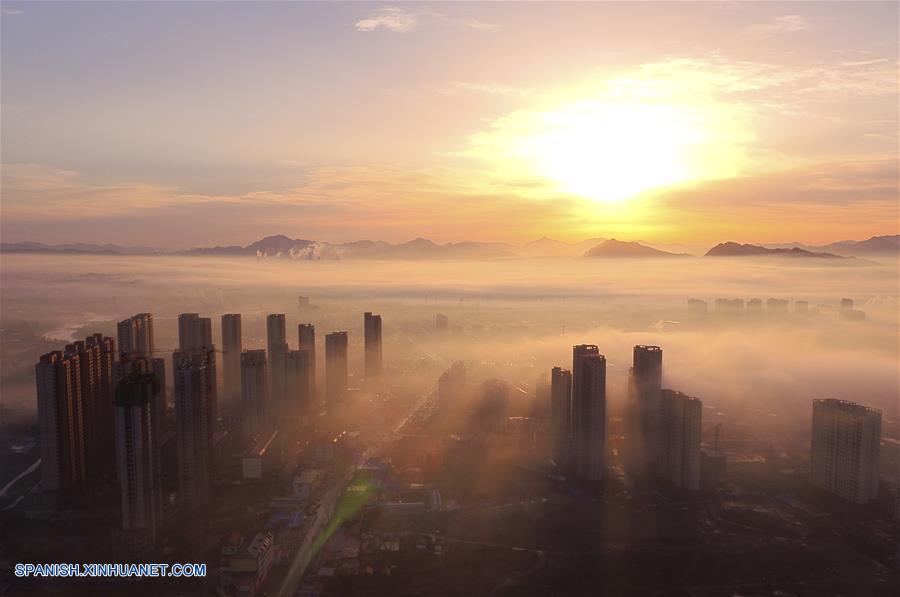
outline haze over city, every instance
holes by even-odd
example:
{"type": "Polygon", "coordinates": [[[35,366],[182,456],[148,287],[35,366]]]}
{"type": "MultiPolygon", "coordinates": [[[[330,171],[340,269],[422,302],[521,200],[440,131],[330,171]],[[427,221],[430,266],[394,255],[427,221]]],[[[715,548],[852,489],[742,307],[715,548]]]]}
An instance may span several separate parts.
{"type": "Polygon", "coordinates": [[[0,595],[149,595],[294,596],[895,595],[900,579],[900,206],[898,199],[898,5],[890,2],[530,2],[524,3],[131,2],[2,2],[0,34],[0,595]]]}

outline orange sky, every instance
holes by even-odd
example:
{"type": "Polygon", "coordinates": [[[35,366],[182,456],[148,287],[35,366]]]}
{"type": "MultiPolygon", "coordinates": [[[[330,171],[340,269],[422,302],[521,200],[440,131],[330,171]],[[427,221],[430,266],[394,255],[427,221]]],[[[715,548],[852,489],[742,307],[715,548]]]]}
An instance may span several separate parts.
{"type": "Polygon", "coordinates": [[[898,233],[898,5],[893,3],[723,4],[587,4],[258,4],[34,4],[2,3],[2,232],[4,241],[93,242],[161,246],[244,244],[268,234],[334,241],[376,238],[398,242],[422,235],[438,241],[483,240],[522,242],[545,236],[572,241],[594,236],[677,243],[828,241],[898,233]]]}

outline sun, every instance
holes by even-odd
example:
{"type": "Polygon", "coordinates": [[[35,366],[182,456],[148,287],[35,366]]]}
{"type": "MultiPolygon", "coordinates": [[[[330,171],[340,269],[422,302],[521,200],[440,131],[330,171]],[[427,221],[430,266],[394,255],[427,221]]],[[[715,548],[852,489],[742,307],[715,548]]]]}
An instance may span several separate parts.
{"type": "Polygon", "coordinates": [[[683,183],[703,176],[703,162],[699,153],[711,137],[702,120],[683,107],[663,104],[617,104],[592,101],[585,101],[542,115],[531,133],[520,140],[516,153],[530,163],[534,172],[555,183],[561,191],[604,202],[619,202],[651,189],[683,183]]]}
{"type": "MultiPolygon", "coordinates": [[[[620,203],[650,191],[707,180],[732,177],[740,173],[745,160],[745,147],[753,135],[748,126],[747,112],[739,105],[720,100],[708,80],[678,76],[664,79],[642,78],[613,79],[598,87],[570,91],[564,96],[537,108],[518,110],[491,122],[490,129],[469,137],[469,150],[463,154],[489,162],[496,177],[514,180],[540,179],[546,196],[567,194],[603,203],[620,203]]],[[[522,193],[534,195],[533,184],[522,193]]]]}

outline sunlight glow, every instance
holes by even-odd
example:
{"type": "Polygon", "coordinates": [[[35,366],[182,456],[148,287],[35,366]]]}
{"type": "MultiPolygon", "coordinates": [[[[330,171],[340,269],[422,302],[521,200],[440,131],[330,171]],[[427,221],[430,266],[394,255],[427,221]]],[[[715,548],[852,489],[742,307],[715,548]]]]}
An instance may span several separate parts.
{"type": "Polygon", "coordinates": [[[746,160],[744,148],[752,136],[746,111],[741,106],[718,99],[714,82],[704,78],[667,73],[673,78],[612,78],[603,85],[572,91],[539,109],[517,111],[492,122],[489,130],[469,137],[470,150],[464,155],[490,161],[498,174],[510,177],[534,177],[542,181],[550,193],[563,193],[606,203],[620,202],[652,190],[739,175],[746,160]]]}

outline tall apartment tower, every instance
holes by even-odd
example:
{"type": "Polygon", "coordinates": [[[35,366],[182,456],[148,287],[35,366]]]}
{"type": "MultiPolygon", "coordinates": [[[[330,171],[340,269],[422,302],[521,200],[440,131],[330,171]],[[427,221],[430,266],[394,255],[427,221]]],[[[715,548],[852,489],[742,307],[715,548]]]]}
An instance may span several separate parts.
{"type": "Polygon", "coordinates": [[[153,317],[151,313],[140,313],[117,323],[117,341],[120,355],[135,358],[151,358],[154,348],[153,317]]]}
{"type": "Polygon", "coordinates": [[[197,350],[213,346],[210,318],[202,318],[196,313],[185,313],[179,315],[178,320],[179,342],[179,350],[183,352],[186,351],[197,350]]]}
{"type": "Polygon", "coordinates": [[[665,440],[662,425],[661,381],[662,377],[662,350],[659,346],[636,345],[633,349],[633,365],[630,371],[628,391],[628,400],[626,417],[628,430],[627,461],[629,472],[633,475],[644,480],[651,476],[661,476],[665,463],[665,440]]]}
{"type": "Polygon", "coordinates": [[[280,412],[285,401],[286,363],[288,348],[286,337],[285,314],[268,314],[267,319],[267,341],[269,380],[269,394],[271,403],[276,412],[280,412]]]}
{"type": "Polygon", "coordinates": [[[196,313],[179,314],[178,320],[179,330],[179,353],[202,353],[208,362],[205,367],[205,371],[212,371],[211,390],[208,397],[209,403],[205,408],[209,417],[208,428],[211,435],[215,431],[218,413],[215,365],[215,347],[212,340],[212,334],[211,319],[201,317],[196,313]]]}
{"type": "Polygon", "coordinates": [[[438,408],[439,412],[445,415],[457,411],[465,398],[467,378],[465,365],[463,361],[456,361],[442,374],[438,380],[438,408]]]}
{"type": "Polygon", "coordinates": [[[661,424],[662,448],[656,474],[675,487],[695,491],[700,488],[701,458],[701,448],[702,402],[698,399],[673,390],[661,390],[661,424]]]}
{"type": "Polygon", "coordinates": [[[378,380],[381,376],[382,372],[382,323],[381,316],[365,311],[364,317],[365,376],[368,383],[378,380]]]}
{"type": "Polygon", "coordinates": [[[182,506],[189,511],[207,505],[209,501],[212,463],[213,416],[209,413],[216,398],[215,358],[212,349],[178,351],[173,354],[179,483],[179,499],[182,506]]]}
{"type": "Polygon", "coordinates": [[[247,350],[240,355],[242,389],[241,393],[242,421],[242,433],[245,439],[250,440],[266,430],[271,422],[270,418],[268,388],[267,354],[265,350],[247,350]]]}
{"type": "Polygon", "coordinates": [[[153,403],[160,395],[161,379],[151,371],[141,371],[140,364],[117,385],[115,396],[115,450],[122,514],[122,530],[144,536],[140,543],[152,545],[156,539],[157,531],[162,521],[162,481],[159,445],[159,436],[155,420],[157,411],[153,403]]]}
{"type": "Polygon", "coordinates": [[[348,385],[348,334],[344,331],[328,333],[325,338],[326,376],[326,399],[329,410],[339,407],[344,401],[348,385]]]}
{"type": "Polygon", "coordinates": [[[309,396],[311,401],[316,400],[317,386],[317,367],[316,352],[315,329],[314,324],[298,324],[298,346],[300,350],[306,350],[309,354],[310,365],[309,390],[309,396]]]}
{"type": "Polygon", "coordinates": [[[62,492],[83,489],[85,485],[85,462],[83,408],[79,374],[79,364],[77,358],[68,357],[58,350],[43,354],[35,367],[41,447],[42,490],[50,492],[62,492]]]}
{"type": "Polygon", "coordinates": [[[550,403],[550,433],[552,440],[553,459],[559,467],[566,469],[571,465],[572,415],[572,371],[558,367],[554,367],[551,372],[550,403]]]}
{"type": "Polygon", "coordinates": [[[153,420],[155,431],[160,438],[164,435],[168,428],[166,380],[166,373],[165,360],[161,358],[134,357],[120,351],[121,359],[113,364],[113,388],[117,389],[120,383],[136,370],[141,373],[153,373],[159,380],[156,394],[151,402],[152,407],[154,411],[153,420]]]}
{"type": "Polygon", "coordinates": [[[283,412],[290,420],[297,421],[309,414],[312,402],[312,396],[310,392],[312,371],[310,353],[306,349],[289,351],[285,356],[285,399],[283,407],[283,412]]]}
{"type": "Polygon", "coordinates": [[[847,401],[832,399],[813,400],[813,410],[810,478],[814,485],[857,504],[865,504],[877,498],[878,493],[881,426],[881,411],[847,401]]]}
{"type": "Polygon", "coordinates": [[[222,360],[223,372],[223,392],[224,402],[231,406],[239,405],[242,393],[241,376],[242,338],[241,314],[225,314],[221,316],[223,356],[222,360]]]}
{"type": "Polygon", "coordinates": [[[602,479],[605,466],[605,455],[606,433],[605,427],[606,411],[606,361],[596,345],[576,345],[573,349],[573,363],[572,374],[573,438],[575,473],[579,478],[589,481],[598,481],[602,479]]]}
{"type": "Polygon", "coordinates": [[[114,426],[112,400],[112,373],[115,356],[115,340],[95,333],[83,341],[78,341],[66,346],[65,351],[53,351],[40,357],[35,369],[42,456],[42,477],[44,490],[52,492],[72,492],[95,486],[112,477],[114,470],[113,446],[114,442],[114,426]]]}

